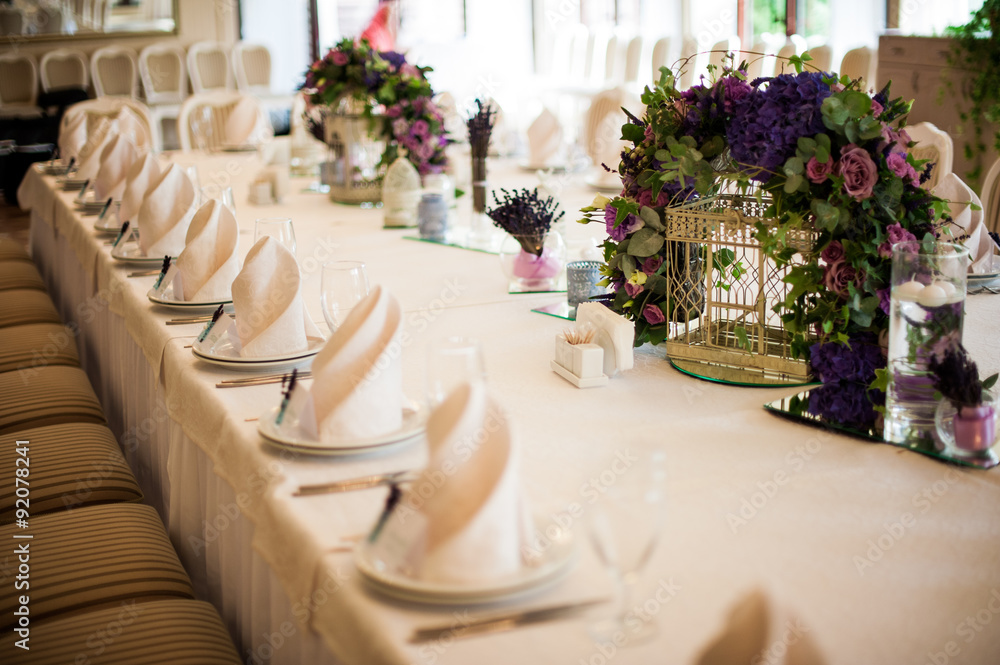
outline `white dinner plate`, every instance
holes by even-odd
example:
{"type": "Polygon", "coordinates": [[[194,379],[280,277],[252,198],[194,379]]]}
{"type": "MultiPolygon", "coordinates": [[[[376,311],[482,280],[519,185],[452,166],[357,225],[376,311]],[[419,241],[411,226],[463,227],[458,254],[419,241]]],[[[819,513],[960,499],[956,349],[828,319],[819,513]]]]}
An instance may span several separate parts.
{"type": "Polygon", "coordinates": [[[265,369],[275,369],[296,367],[310,361],[319,351],[325,342],[324,338],[314,337],[308,337],[308,346],[306,350],[274,356],[258,357],[242,357],[235,349],[228,329],[219,338],[208,351],[200,351],[192,346],[192,353],[198,358],[212,364],[234,370],[247,371],[255,371],[265,369]]]}
{"type": "Polygon", "coordinates": [[[527,160],[518,161],[518,168],[523,171],[529,172],[546,171],[550,171],[554,173],[565,173],[568,167],[564,164],[558,164],[536,165],[532,164],[527,160]]]}
{"type": "Polygon", "coordinates": [[[103,235],[112,235],[116,236],[121,229],[121,225],[116,216],[110,212],[102,219],[100,218],[95,221],[94,228],[97,232],[103,235]]]}
{"type": "Polygon", "coordinates": [[[80,190],[89,180],[85,178],[69,177],[58,178],[57,182],[62,185],[63,191],[69,191],[80,190]]]}
{"type": "Polygon", "coordinates": [[[259,418],[258,431],[270,444],[296,452],[314,455],[337,456],[362,454],[384,449],[407,442],[423,434],[425,427],[426,415],[424,411],[411,406],[404,406],[402,426],[397,430],[377,437],[341,442],[322,442],[306,435],[297,428],[279,429],[275,422],[278,411],[277,407],[270,410],[259,418]]]}
{"type": "Polygon", "coordinates": [[[124,263],[140,265],[161,265],[163,262],[163,257],[148,257],[139,245],[137,241],[130,240],[112,248],[111,255],[113,259],[124,263]]]}
{"type": "Polygon", "coordinates": [[[232,300],[202,301],[186,301],[176,299],[173,290],[173,285],[171,282],[164,290],[161,294],[156,294],[155,289],[151,289],[147,294],[148,299],[153,303],[174,309],[191,310],[197,310],[202,309],[215,310],[220,305],[232,304],[232,300]]]}
{"type": "MultiPolygon", "coordinates": [[[[576,548],[572,539],[566,530],[567,536],[564,540],[553,540],[551,546],[544,551],[535,565],[524,564],[517,574],[494,580],[471,583],[446,583],[417,579],[389,569],[377,556],[377,550],[365,540],[356,547],[354,561],[359,571],[372,586],[389,596],[405,600],[440,605],[465,604],[479,604],[511,599],[549,587],[562,580],[570,571],[576,560],[576,548]]],[[[551,521],[543,518],[536,518],[536,528],[543,532],[551,521]]]]}
{"type": "Polygon", "coordinates": [[[967,282],[968,286],[976,286],[988,283],[1000,278],[1000,256],[994,255],[992,259],[991,271],[984,273],[969,273],[967,277],[967,282]]]}
{"type": "Polygon", "coordinates": [[[612,192],[617,193],[622,190],[622,184],[620,180],[615,183],[603,179],[598,176],[592,175],[585,178],[585,184],[589,187],[597,190],[600,192],[612,192]]]}
{"type": "Polygon", "coordinates": [[[53,176],[64,176],[68,173],[67,165],[63,164],[59,161],[47,161],[39,164],[38,168],[43,174],[53,176]]]}

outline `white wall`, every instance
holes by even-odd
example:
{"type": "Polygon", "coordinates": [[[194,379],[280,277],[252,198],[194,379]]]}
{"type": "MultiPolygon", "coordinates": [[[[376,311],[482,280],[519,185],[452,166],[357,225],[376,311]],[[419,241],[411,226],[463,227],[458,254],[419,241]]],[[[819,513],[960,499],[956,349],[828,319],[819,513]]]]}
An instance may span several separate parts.
{"type": "Polygon", "coordinates": [[[274,94],[290,94],[301,85],[304,73],[310,64],[308,10],[308,0],[284,0],[277,2],[270,0],[242,0],[242,35],[245,42],[267,45],[271,53],[272,69],[271,87],[274,94]]]}

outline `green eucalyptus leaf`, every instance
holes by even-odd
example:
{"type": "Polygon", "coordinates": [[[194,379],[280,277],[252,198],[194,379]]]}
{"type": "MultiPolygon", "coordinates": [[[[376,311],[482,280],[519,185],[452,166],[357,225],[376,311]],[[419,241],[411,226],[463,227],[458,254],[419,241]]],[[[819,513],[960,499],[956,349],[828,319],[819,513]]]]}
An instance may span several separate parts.
{"type": "Polygon", "coordinates": [[[791,157],[785,162],[784,169],[785,174],[789,176],[798,175],[802,174],[804,171],[804,161],[797,157],[791,157]]]}
{"type": "Polygon", "coordinates": [[[628,248],[628,253],[632,256],[644,258],[655,255],[665,245],[665,239],[663,235],[655,229],[645,227],[635,232],[631,237],[631,241],[628,248]]]}
{"type": "Polygon", "coordinates": [[[665,232],[666,228],[662,221],[658,212],[654,209],[648,206],[642,206],[639,214],[647,227],[652,228],[658,231],[665,232]]]}
{"type": "Polygon", "coordinates": [[[802,175],[796,174],[788,177],[785,183],[784,188],[785,193],[791,194],[797,190],[805,181],[802,175]]]}

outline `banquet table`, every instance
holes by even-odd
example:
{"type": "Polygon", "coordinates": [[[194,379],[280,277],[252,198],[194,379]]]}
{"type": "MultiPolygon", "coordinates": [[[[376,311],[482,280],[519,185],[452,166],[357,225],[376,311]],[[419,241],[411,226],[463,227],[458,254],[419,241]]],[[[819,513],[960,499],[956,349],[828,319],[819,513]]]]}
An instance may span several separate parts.
{"type": "MultiPolygon", "coordinates": [[[[162,160],[197,164],[203,186],[234,187],[242,255],[251,248],[255,218],[285,216],[294,220],[306,307],[321,328],[319,265],[330,258],[363,260],[372,281],[398,297],[404,312],[403,376],[407,396],[422,399],[427,345],[451,334],[477,338],[483,347],[490,391],[505,408],[520,449],[522,486],[528,501],[544,525],[570,525],[577,548],[577,562],[564,581],[525,598],[478,607],[434,606],[388,599],[362,580],[344,543],[369,529],[385,502],[385,489],[306,497],[292,496],[300,485],[419,467],[427,459],[424,440],[374,455],[322,458],[278,450],[261,439],[254,419],[281,401],[280,384],[220,390],[214,384],[235,374],[197,360],[188,347],[202,325],[166,326],[167,319],[182,315],[154,305],[145,297],[155,277],[127,277],[135,268],[112,260],[109,246],[51,177],[31,168],[20,190],[21,205],[31,210],[31,250],[63,316],[77,334],[82,360],[149,503],[157,508],[199,593],[218,607],[247,663],[306,663],[690,663],[723,626],[730,606],[757,587],[796,616],[759,662],[775,662],[791,642],[807,632],[831,665],[866,663],[1000,663],[1000,472],[955,467],[908,451],[776,418],[761,406],[801,389],[736,387],[698,380],[672,369],[660,347],[637,348],[634,368],[600,388],[579,390],[550,371],[555,336],[572,324],[530,310],[565,299],[565,294],[510,294],[496,255],[405,239],[416,231],[382,229],[382,211],[335,204],[294,178],[291,194],[278,206],[247,204],[247,187],[262,165],[255,154],[175,154],[162,160]],[[634,598],[641,620],[656,623],[656,638],[636,645],[595,644],[586,630],[595,612],[484,636],[409,644],[412,629],[496,611],[607,597],[613,586],[587,539],[586,508],[617,475],[615,461],[637,443],[662,445],[667,454],[667,517],[660,541],[638,581],[634,598]]],[[[1000,299],[987,294],[968,298],[964,337],[984,376],[999,370],[1000,299]]],[[[571,220],[595,195],[572,173],[550,183],[571,220]]],[[[509,160],[497,160],[490,173],[493,186],[535,186],[539,180],[509,160]]],[[[571,259],[604,234],[602,225],[564,225],[571,259]]],[[[459,202],[458,219],[468,218],[467,202],[459,202]]]]}

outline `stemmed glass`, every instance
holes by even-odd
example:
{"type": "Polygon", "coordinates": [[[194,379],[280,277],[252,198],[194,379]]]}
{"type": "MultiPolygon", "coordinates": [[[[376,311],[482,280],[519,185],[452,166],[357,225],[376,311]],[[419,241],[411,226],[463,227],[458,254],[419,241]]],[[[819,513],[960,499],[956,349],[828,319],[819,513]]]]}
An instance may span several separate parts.
{"type": "Polygon", "coordinates": [[[213,198],[217,199],[235,215],[235,204],[232,187],[219,188],[211,185],[206,187],[201,188],[201,198],[200,200],[202,204],[213,198]]]}
{"type": "Polygon", "coordinates": [[[329,261],[323,264],[321,279],[321,306],[323,314],[331,333],[336,331],[344,322],[352,309],[369,294],[369,284],[364,263],[356,261],[329,261]]]}
{"type": "Polygon", "coordinates": [[[477,339],[461,337],[449,337],[431,344],[427,356],[426,390],[428,407],[433,408],[442,402],[458,385],[468,382],[472,383],[484,381],[486,376],[481,344],[477,339]]]}
{"type": "Polygon", "coordinates": [[[296,240],[292,220],[288,218],[260,218],[255,221],[255,226],[254,245],[263,237],[271,236],[286,248],[294,255],[296,252],[296,240]]]}
{"type": "Polygon", "coordinates": [[[655,623],[629,618],[632,595],[640,574],[656,549],[664,526],[665,508],[665,451],[654,446],[629,445],[629,451],[635,459],[620,475],[615,468],[615,479],[598,501],[590,508],[590,536],[598,557],[615,578],[619,602],[614,614],[590,625],[591,637],[600,642],[614,640],[617,645],[624,638],[626,644],[640,642],[656,634],[655,623]]]}

